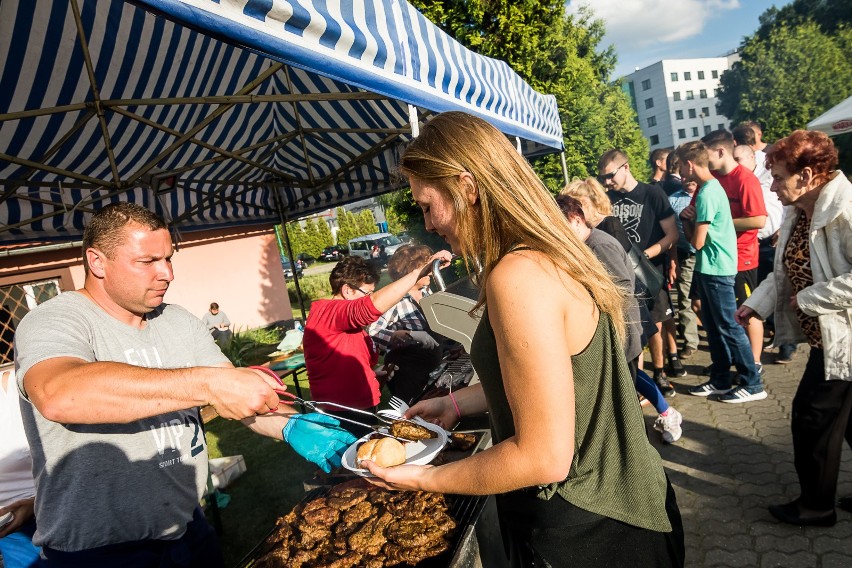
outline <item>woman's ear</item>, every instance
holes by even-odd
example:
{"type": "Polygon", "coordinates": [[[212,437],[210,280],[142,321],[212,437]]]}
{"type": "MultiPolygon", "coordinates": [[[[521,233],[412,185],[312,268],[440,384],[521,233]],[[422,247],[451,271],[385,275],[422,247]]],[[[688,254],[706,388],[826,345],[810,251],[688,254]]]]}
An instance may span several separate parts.
{"type": "Polygon", "coordinates": [[[478,194],[478,189],[475,178],[469,172],[465,171],[459,175],[460,183],[464,189],[468,204],[472,206],[477,203],[479,197],[478,194]]]}
{"type": "Polygon", "coordinates": [[[808,166],[804,167],[799,173],[802,185],[806,187],[810,185],[814,178],[813,174],[813,170],[808,166]]]}

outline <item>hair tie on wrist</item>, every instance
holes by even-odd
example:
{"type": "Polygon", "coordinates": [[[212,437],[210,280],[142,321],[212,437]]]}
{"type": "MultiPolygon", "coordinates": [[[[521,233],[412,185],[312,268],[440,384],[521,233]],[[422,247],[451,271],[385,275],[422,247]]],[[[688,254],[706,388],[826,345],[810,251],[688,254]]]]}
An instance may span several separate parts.
{"type": "Polygon", "coordinates": [[[459,407],[452,392],[453,391],[449,391],[449,396],[452,402],[456,412],[459,419],[462,417],[459,407]]]}

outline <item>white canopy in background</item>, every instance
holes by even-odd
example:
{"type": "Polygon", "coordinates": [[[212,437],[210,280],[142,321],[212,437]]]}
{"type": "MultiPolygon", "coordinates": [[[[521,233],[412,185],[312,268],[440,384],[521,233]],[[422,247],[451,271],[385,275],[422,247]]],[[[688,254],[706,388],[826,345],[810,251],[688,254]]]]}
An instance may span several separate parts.
{"type": "Polygon", "coordinates": [[[815,119],[809,122],[807,126],[809,130],[814,130],[821,131],[831,136],[852,132],[852,96],[851,96],[827,111],[815,119]]]}
{"type": "Polygon", "coordinates": [[[228,226],[277,223],[390,191],[400,186],[393,173],[401,147],[411,139],[411,119],[425,121],[435,112],[462,110],[482,117],[515,139],[526,156],[562,150],[562,130],[555,97],[537,93],[505,63],[470,52],[401,0],[1,0],[0,15],[0,243],[78,239],[90,215],[103,205],[120,200],[139,203],[157,212],[180,231],[228,226]]]}

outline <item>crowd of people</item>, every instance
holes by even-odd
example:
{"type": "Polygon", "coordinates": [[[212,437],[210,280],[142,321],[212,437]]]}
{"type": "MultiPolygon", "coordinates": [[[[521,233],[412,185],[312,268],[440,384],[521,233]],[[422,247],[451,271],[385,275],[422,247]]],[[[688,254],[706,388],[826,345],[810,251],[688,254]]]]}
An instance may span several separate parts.
{"type": "MultiPolygon", "coordinates": [[[[384,385],[394,392],[417,392],[444,352],[420,308],[434,260],[447,267],[455,254],[463,260],[481,292],[474,312],[481,318],[469,353],[480,383],[416,404],[406,412],[450,429],[466,416],[488,412],[494,445],[465,459],[442,465],[382,467],[366,461],[375,483],[394,490],[412,489],[464,495],[497,494],[498,512],[512,556],[523,566],[684,566],[684,535],[675,493],[645,431],[639,396],[646,398],[659,414],[653,425],[667,444],[681,439],[683,417],[669,402],[677,391],[669,379],[686,375],[682,362],[700,349],[699,328],[704,330],[711,361],[706,382],[685,391],[727,403],[750,403],[766,398],[760,359],[769,327],[781,361],[792,357],[798,343],[809,344],[809,360],[793,403],[792,434],[801,497],[768,509],[782,523],[829,526],[836,522],[835,502],[842,441],[852,430],[852,184],[837,168],[837,152],[827,135],[799,130],[767,147],[756,124],[746,124],[649,156],[654,172],[649,184],[636,180],[627,153],[615,148],[600,156],[597,177],[571,181],[555,199],[506,137],[486,121],[458,111],[433,116],[402,154],[399,166],[424,217],[426,229],[445,239],[452,252],[415,245],[400,247],[387,262],[392,282],[377,290],[379,267],[365,258],[345,257],[330,272],[331,299],[314,301],[303,334],[311,397],[360,410],[376,410],[384,385]],[[649,350],[650,375],[645,373],[644,348],[649,350]]],[[[15,473],[16,483],[0,483],[0,513],[13,512],[13,523],[0,527],[0,548],[9,566],[222,566],[217,538],[198,507],[207,484],[207,447],[198,408],[210,403],[223,418],[240,420],[256,433],[284,440],[299,454],[327,472],[340,465],[340,455],[364,432],[361,413],[299,414],[279,403],[277,382],[262,371],[234,368],[214,341],[231,323],[215,302],[202,321],[163,299],[173,277],[171,236],[162,220],[140,206],[115,203],[95,212],[83,238],[85,286],[41,304],[20,321],[15,338],[16,374],[0,383],[4,401],[20,399],[17,436],[4,436],[4,445],[25,448],[14,462],[0,460],[0,471],[15,473]]],[[[852,510],[852,497],[839,502],[852,510]]]]}

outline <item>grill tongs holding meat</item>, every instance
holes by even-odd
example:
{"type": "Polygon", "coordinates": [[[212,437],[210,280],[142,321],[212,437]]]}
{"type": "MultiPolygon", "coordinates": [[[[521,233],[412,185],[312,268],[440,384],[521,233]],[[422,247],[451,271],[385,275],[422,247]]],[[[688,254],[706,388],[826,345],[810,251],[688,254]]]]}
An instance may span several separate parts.
{"type": "MultiPolygon", "coordinates": [[[[370,429],[380,435],[394,438],[404,443],[416,441],[386,431],[388,426],[392,426],[396,420],[388,418],[372,412],[330,402],[324,401],[307,401],[283,389],[273,389],[281,398],[282,403],[290,405],[299,404],[313,412],[329,415],[336,419],[370,429]],[[379,424],[370,424],[335,415],[319,407],[331,407],[368,416],[381,423],[379,424]]],[[[248,368],[259,370],[274,378],[283,388],[285,385],[274,371],[266,367],[252,366],[248,368]]]]}

